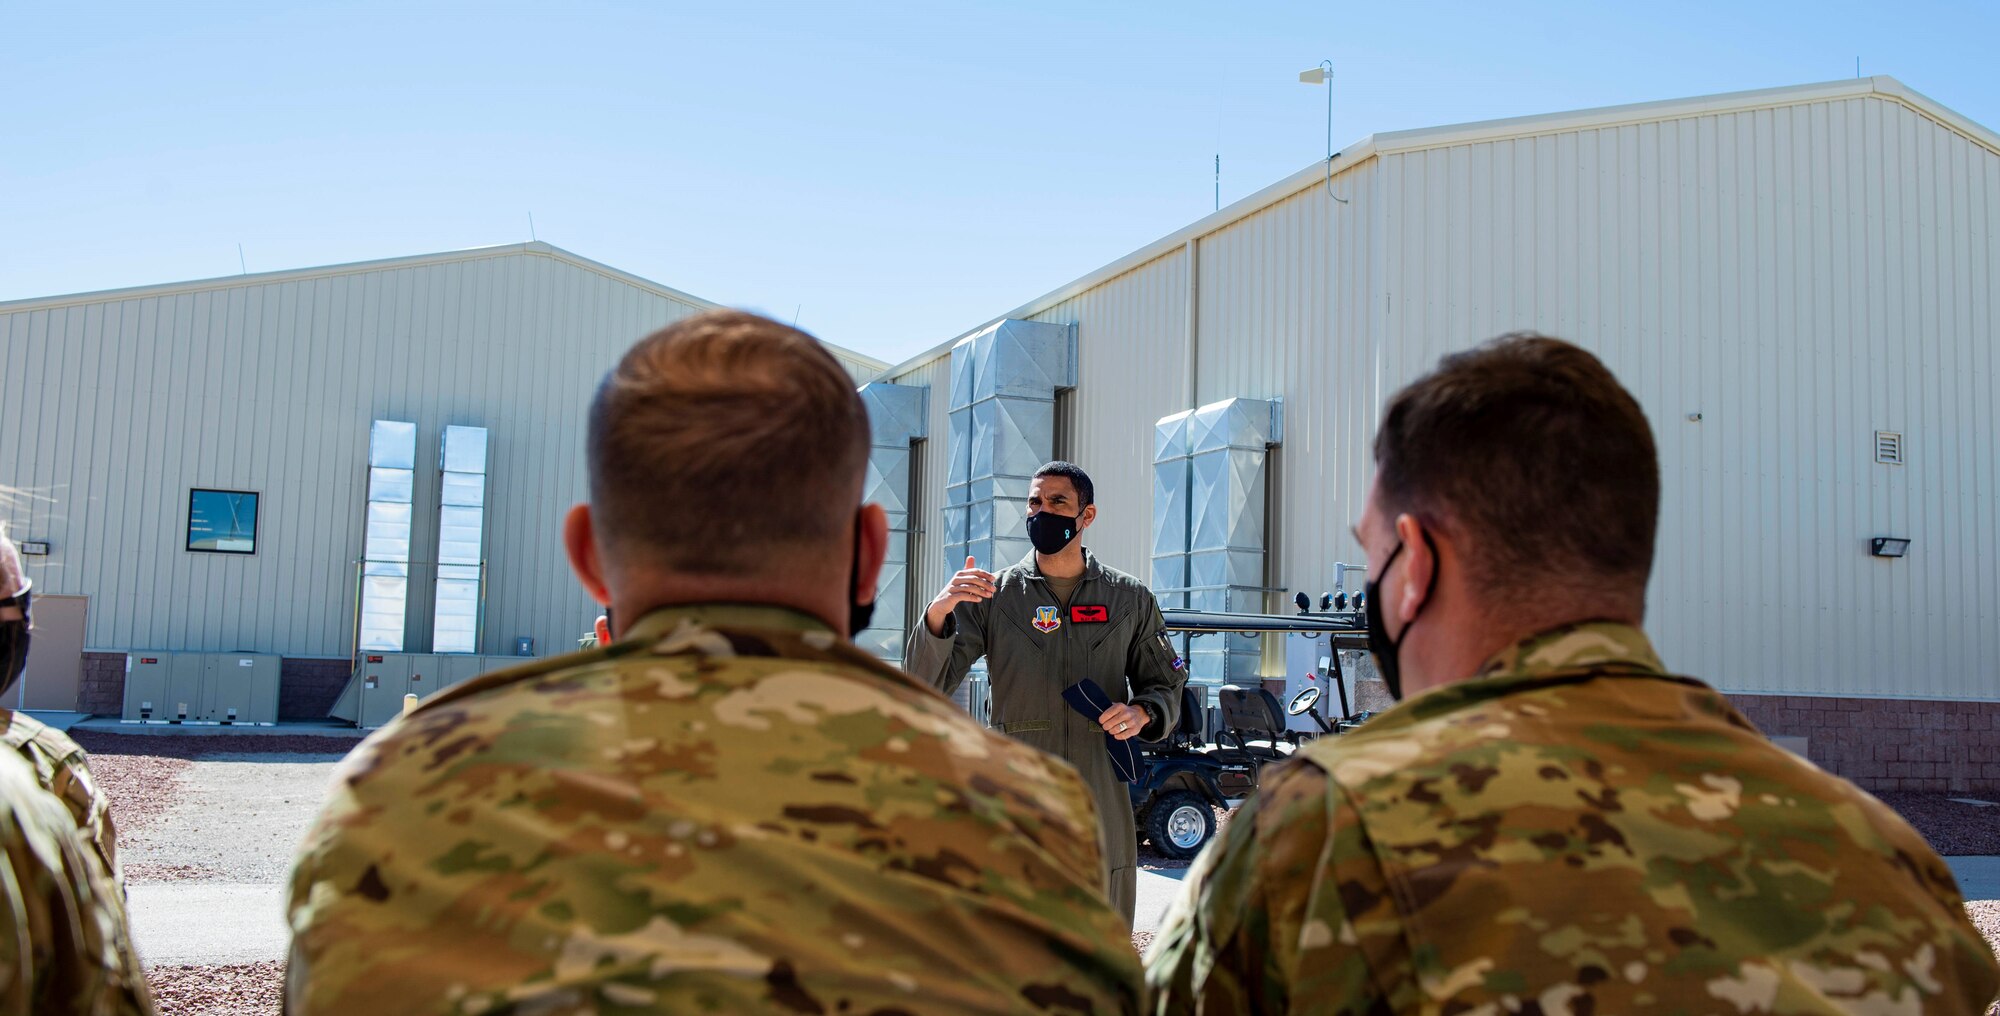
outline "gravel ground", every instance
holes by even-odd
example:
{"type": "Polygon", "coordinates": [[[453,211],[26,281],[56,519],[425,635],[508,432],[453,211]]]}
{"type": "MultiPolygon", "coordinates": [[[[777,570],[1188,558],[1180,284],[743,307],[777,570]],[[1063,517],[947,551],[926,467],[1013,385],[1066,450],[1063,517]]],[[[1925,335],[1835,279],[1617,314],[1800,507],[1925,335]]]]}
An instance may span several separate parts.
{"type": "MultiPolygon", "coordinates": [[[[1978,901],[1967,903],[1966,908],[1968,913],[1997,955],[2000,955],[2000,901],[1978,901]]],[[[2000,998],[1988,1009],[1987,1016],[2000,1016],[2000,998]]]]}
{"type": "Polygon", "coordinates": [[[1950,800],[1954,796],[1980,796],[1906,793],[1882,793],[1878,797],[1912,824],[1942,856],[2000,855],[2000,806],[1979,807],[1950,800]]]}
{"type": "Polygon", "coordinates": [[[148,970],[148,981],[162,1016],[276,1016],[281,1012],[283,964],[275,962],[219,966],[159,966],[148,970]]]}
{"type": "Polygon", "coordinates": [[[73,738],[90,752],[93,760],[101,754],[155,757],[194,760],[230,755],[301,754],[343,756],[360,743],[357,738],[307,735],[233,734],[123,734],[77,729],[70,732],[73,738]]]}
{"type": "MultiPolygon", "coordinates": [[[[77,738],[92,754],[92,771],[111,800],[127,879],[137,884],[282,882],[298,842],[320,804],[332,764],[358,744],[354,739],[303,735],[130,735],[77,731],[77,738]]],[[[266,1016],[280,1012],[283,967],[281,961],[197,966],[154,966],[147,970],[162,1016],[266,1016]]],[[[1882,794],[1881,798],[1905,817],[1943,855],[2000,855],[2000,809],[1962,805],[1936,794],[1882,794]]],[[[2000,901],[1973,901],[1966,906],[1974,921],[2000,954],[2000,901]]],[[[1190,862],[1164,858],[1141,845],[1139,866],[1153,870],[1185,869],[1190,862]]],[[[1133,945],[1142,955],[1152,942],[1152,933],[1134,933],[1133,945]]],[[[1234,813],[1218,809],[1218,836],[1234,813]]],[[[2000,1002],[1987,1015],[2000,1016],[2000,1002]]]]}
{"type": "MultiPolygon", "coordinates": [[[[226,893],[241,885],[276,885],[284,880],[296,847],[321,803],[332,766],[359,742],[345,738],[284,735],[123,735],[78,730],[78,739],[92,754],[92,772],[111,801],[126,878],[137,906],[154,886],[158,892],[187,892],[173,887],[205,882],[226,893]]],[[[275,1016],[281,1008],[283,964],[276,961],[149,966],[146,973],[162,1016],[275,1016]]],[[[143,958],[149,943],[137,942],[143,958]]]]}
{"type": "MultiPolygon", "coordinates": [[[[101,753],[92,748],[90,767],[92,776],[109,799],[112,820],[121,845],[134,834],[151,826],[171,809],[185,775],[194,763],[184,759],[146,755],[101,753]]],[[[132,874],[132,866],[128,859],[123,865],[129,878],[132,874]]]]}
{"type": "Polygon", "coordinates": [[[220,881],[239,884],[282,883],[309,824],[322,803],[335,755],[242,754],[191,762],[176,783],[177,802],[171,811],[128,835],[121,828],[120,847],[133,881],[147,874],[163,876],[162,881],[220,881]]]}

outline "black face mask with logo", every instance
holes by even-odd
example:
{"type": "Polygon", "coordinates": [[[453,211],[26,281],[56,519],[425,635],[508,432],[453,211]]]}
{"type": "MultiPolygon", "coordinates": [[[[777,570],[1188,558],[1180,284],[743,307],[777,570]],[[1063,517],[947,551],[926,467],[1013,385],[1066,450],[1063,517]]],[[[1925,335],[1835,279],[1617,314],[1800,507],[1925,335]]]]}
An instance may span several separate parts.
{"type": "Polygon", "coordinates": [[[0,694],[10,691],[24,672],[30,646],[30,593],[25,591],[13,597],[0,599],[0,607],[17,606],[22,614],[20,619],[0,620],[0,694]]]}
{"type": "MultiPolygon", "coordinates": [[[[1365,584],[1367,636],[1370,652],[1393,700],[1402,701],[1402,691],[1399,654],[1401,644],[1407,639],[1411,627],[1418,617],[1414,615],[1407,619],[1401,635],[1393,639],[1388,635],[1380,592],[1381,579],[1374,579],[1365,584]]],[[[1425,604],[1429,603],[1438,582],[1437,549],[1429,533],[1424,530],[1423,539],[1433,558],[1433,571],[1426,589],[1425,604]]],[[[1405,548],[1400,542],[1382,566],[1383,578],[1405,548]]]]}
{"type": "Polygon", "coordinates": [[[1037,551],[1044,555],[1052,556],[1065,550],[1078,534],[1078,516],[1067,516],[1044,510],[1030,515],[1026,521],[1027,534],[1037,551]]]}

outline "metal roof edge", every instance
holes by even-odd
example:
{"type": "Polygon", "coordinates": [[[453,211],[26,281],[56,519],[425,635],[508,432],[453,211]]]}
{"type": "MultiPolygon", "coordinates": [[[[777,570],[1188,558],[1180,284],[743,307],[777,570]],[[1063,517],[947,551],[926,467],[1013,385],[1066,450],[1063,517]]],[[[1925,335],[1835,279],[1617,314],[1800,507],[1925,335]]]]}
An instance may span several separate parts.
{"type": "MultiPolygon", "coordinates": [[[[424,267],[518,255],[537,256],[560,262],[701,310],[720,309],[723,305],[661,284],[545,242],[531,241],[458,250],[272,271],[5,301],[0,301],[0,313],[8,313],[203,292],[416,267],[424,267]]],[[[887,362],[821,339],[826,346],[866,369],[882,370],[887,362]]]]}
{"type": "Polygon", "coordinates": [[[1994,153],[2000,156],[2000,134],[1926,95],[1911,88],[1896,78],[1884,75],[1868,79],[1876,84],[1875,93],[1901,100],[1905,104],[1994,153]]]}
{"type": "Polygon", "coordinates": [[[460,250],[217,277],[0,301],[0,313],[178,294],[396,269],[475,260],[518,254],[568,255],[557,259],[583,260],[546,244],[531,242],[477,247],[460,250]]]}
{"type": "MultiPolygon", "coordinates": [[[[1901,103],[2000,155],[2000,135],[1885,74],[1871,77],[1761,89],[1422,128],[1373,134],[1336,152],[1335,177],[1380,156],[1488,140],[1794,105],[1840,98],[1878,95],[1901,103]]],[[[876,380],[888,380],[911,372],[938,358],[962,339],[1007,318],[1026,318],[1181,248],[1189,239],[1200,239],[1316,184],[1325,176],[1324,159],[1086,275],[885,370],[876,380]]]]}
{"type": "MultiPolygon", "coordinates": [[[[928,350],[888,368],[875,380],[889,380],[929,363],[965,338],[1007,319],[1028,318],[1085,291],[1181,249],[1188,240],[1202,238],[1320,182],[1326,177],[1326,160],[1321,159],[1303,169],[1148,244],[1115,261],[1008,312],[981,323],[928,350]]],[[[1346,146],[1334,154],[1334,178],[1365,164],[1378,154],[1373,135],[1346,146]]]]}
{"type": "Polygon", "coordinates": [[[1382,155],[1495,140],[1665,121],[1730,112],[1743,112],[1874,95],[1896,100],[2000,154],[2000,136],[1885,74],[1869,77],[1709,95],[1414,129],[1375,135],[1382,155]]]}

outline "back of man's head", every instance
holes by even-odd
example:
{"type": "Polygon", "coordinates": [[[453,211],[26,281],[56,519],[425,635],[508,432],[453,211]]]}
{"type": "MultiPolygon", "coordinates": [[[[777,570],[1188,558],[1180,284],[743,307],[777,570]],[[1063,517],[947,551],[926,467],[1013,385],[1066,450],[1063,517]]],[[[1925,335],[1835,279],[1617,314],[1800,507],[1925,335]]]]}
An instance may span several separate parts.
{"type": "Polygon", "coordinates": [[[1650,427],[1638,403],[1594,355],[1569,343],[1530,333],[1516,333],[1442,359],[1437,369],[1396,394],[1375,441],[1378,504],[1390,516],[1407,513],[1454,536],[1465,556],[1469,584],[1488,609],[1505,616],[1516,605],[1530,611],[1593,599],[1641,609],[1653,558],[1660,494],[1657,454],[1650,427]]]}
{"type": "Polygon", "coordinates": [[[623,562],[686,575],[739,578],[776,575],[852,551],[868,443],[868,416],[850,377],[820,343],[801,331],[743,311],[713,311],[682,320],[638,342],[600,384],[589,411],[587,446],[591,514],[599,547],[623,562]]]}

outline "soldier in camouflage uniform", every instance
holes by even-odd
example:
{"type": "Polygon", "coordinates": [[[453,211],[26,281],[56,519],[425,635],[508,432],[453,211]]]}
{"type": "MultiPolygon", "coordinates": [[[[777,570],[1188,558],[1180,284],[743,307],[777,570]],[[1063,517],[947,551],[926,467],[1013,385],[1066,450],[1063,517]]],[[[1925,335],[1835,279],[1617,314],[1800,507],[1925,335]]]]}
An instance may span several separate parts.
{"type": "Polygon", "coordinates": [[[590,420],[591,501],[572,512],[565,539],[586,591],[616,609],[610,645],[485,676],[439,694],[375,734],[349,758],[293,872],[288,910],[294,935],[286,989],[290,1013],[1120,1013],[1137,1011],[1144,981],[1123,924],[1101,895],[1105,869],[1088,792],[1070,766],[977,725],[945,697],[853,647],[888,541],[880,507],[857,508],[866,453],[866,413],[838,363],[806,335],[751,315],[723,311],[686,320],[638,344],[600,388],[590,420]]]}
{"type": "MultiPolygon", "coordinates": [[[[108,804],[89,774],[87,753],[65,734],[15,710],[0,708],[0,742],[29,761],[41,787],[62,801],[91,842],[123,898],[122,881],[115,846],[115,835],[108,804]]],[[[30,587],[15,546],[0,529],[0,624],[19,625],[19,636],[8,636],[10,646],[17,637],[19,662],[25,664],[30,587]]],[[[10,649],[0,648],[0,695],[11,691],[20,674],[9,671],[4,659],[16,654],[10,649]]]]}
{"type": "Polygon", "coordinates": [[[120,892],[62,803],[39,787],[34,769],[16,754],[0,752],[0,879],[0,1016],[121,1016],[153,1013],[153,1007],[125,920],[120,892]]]}
{"type": "Polygon", "coordinates": [[[1769,743],[1711,687],[1667,672],[1639,628],[1659,497],[1654,443],[1639,407],[1593,356],[1556,340],[1518,335],[1452,358],[1393,400],[1376,447],[1378,477],[1356,535],[1370,555],[1370,640],[1391,692],[1413,697],[1343,738],[1322,740],[1274,772],[1195,866],[1148,959],[1153,1012],[1198,1013],[1982,1013],[2000,985],[1994,957],[1966,917],[1951,871],[1907,824],[1868,794],[1769,743]]]}

